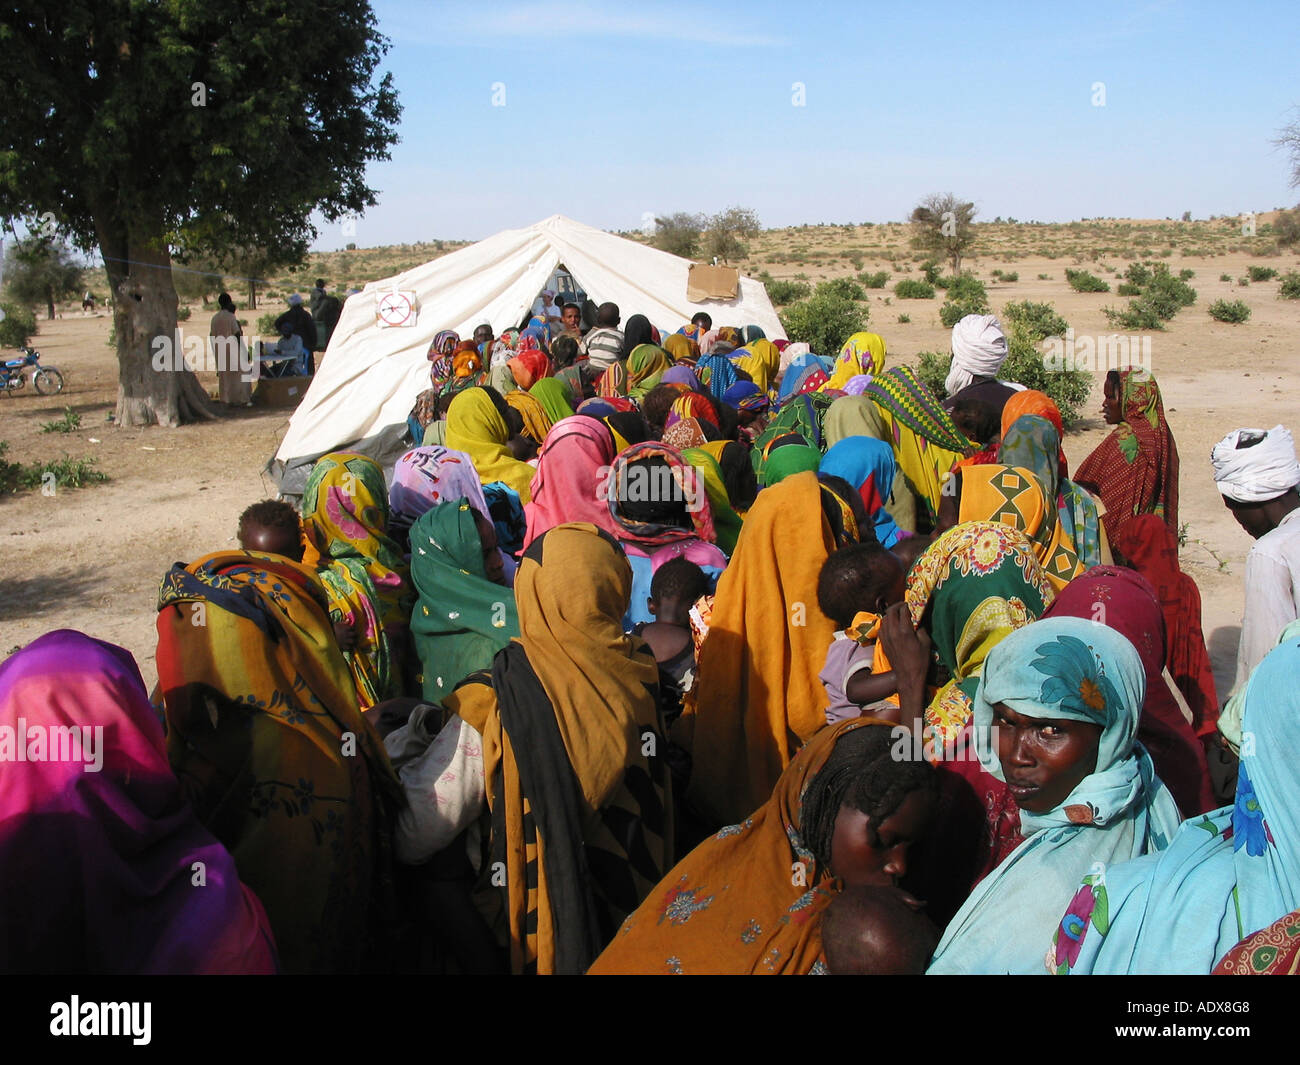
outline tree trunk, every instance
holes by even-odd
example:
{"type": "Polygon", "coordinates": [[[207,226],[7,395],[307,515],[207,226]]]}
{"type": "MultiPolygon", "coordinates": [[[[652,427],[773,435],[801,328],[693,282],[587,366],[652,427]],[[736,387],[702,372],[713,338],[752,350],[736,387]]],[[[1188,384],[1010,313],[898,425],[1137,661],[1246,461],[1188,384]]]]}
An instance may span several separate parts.
{"type": "Polygon", "coordinates": [[[249,309],[255,310],[257,306],[257,284],[255,280],[249,279],[249,309]]]}
{"type": "Polygon", "coordinates": [[[47,318],[52,321],[55,320],[56,315],[54,291],[53,286],[48,286],[46,295],[47,303],[47,318]]]}
{"type": "Polygon", "coordinates": [[[195,375],[184,367],[184,336],[178,348],[177,296],[172,281],[170,256],[166,243],[153,232],[128,231],[119,247],[101,242],[111,289],[114,295],[113,312],[119,362],[119,387],[115,423],[119,426],[177,425],[202,419],[214,419],[218,416],[195,375]]]}

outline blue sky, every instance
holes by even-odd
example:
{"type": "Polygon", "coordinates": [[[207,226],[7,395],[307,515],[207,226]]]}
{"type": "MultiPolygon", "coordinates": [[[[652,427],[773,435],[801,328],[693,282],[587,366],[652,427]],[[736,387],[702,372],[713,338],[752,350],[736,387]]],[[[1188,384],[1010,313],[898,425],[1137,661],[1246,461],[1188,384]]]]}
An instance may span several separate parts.
{"type": "Polygon", "coordinates": [[[1300,6],[1292,2],[1223,5],[1173,2],[1057,4],[649,3],[618,5],[587,0],[485,3],[376,0],[374,6],[404,111],[392,160],[369,171],[380,199],[345,237],[339,224],[321,226],[318,248],[484,237],[558,212],[606,229],[637,229],[647,213],[715,211],[735,203],[755,209],[764,225],[902,220],[922,195],[950,191],[977,201],[980,216],[1060,221],[1092,216],[1202,217],[1295,204],[1287,159],[1270,141],[1300,103],[1293,48],[1300,37],[1300,6]],[[496,84],[504,87],[504,106],[492,106],[496,84]],[[795,106],[796,83],[804,85],[804,106],[795,106]]]}

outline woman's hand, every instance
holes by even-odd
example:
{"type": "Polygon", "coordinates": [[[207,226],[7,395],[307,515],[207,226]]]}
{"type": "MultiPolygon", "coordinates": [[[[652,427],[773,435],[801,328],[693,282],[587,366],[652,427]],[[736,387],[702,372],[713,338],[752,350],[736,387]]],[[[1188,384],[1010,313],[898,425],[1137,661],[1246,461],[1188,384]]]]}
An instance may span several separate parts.
{"type": "Polygon", "coordinates": [[[897,680],[901,722],[907,724],[923,715],[925,706],[925,683],[931,661],[931,638],[925,630],[914,628],[906,603],[897,603],[890,607],[882,619],[879,638],[897,680]]]}

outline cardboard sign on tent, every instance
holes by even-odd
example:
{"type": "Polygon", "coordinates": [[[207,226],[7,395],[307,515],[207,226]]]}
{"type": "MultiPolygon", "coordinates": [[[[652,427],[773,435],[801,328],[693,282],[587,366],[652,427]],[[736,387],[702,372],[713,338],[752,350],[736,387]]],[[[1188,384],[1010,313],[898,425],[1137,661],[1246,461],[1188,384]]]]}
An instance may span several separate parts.
{"type": "Polygon", "coordinates": [[[559,265],[564,265],[591,301],[617,303],[624,321],[639,312],[661,329],[676,330],[702,309],[712,315],[715,325],[759,325],[770,340],[786,337],[762,282],[740,276],[735,299],[692,302],[686,298],[691,261],[556,215],[525,228],[505,231],[393,277],[369,283],[361,293],[348,299],[306,395],[294,413],[280,447],[267,467],[284,495],[301,495],[310,466],[322,455],[339,449],[368,453],[388,469],[405,448],[406,420],[418,395],[430,386],[427,350],[435,334],[448,328],[467,338],[480,323],[489,323],[496,334],[519,325],[559,265]],[[375,319],[375,295],[395,290],[413,294],[420,311],[414,327],[384,329],[375,319]]]}

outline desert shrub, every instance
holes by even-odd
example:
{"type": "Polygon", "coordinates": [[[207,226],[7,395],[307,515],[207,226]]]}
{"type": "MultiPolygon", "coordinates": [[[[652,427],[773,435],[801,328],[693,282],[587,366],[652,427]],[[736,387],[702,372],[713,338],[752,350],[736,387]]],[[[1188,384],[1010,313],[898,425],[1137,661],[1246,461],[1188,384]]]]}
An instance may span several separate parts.
{"type": "Polygon", "coordinates": [[[1248,287],[1250,283],[1248,277],[1242,276],[1237,279],[1237,284],[1241,287],[1248,287]]]}
{"type": "Polygon", "coordinates": [[[862,273],[858,275],[858,279],[866,289],[883,289],[888,281],[890,274],[888,271],[880,271],[873,273],[862,273]]]}
{"type": "Polygon", "coordinates": [[[1020,333],[1031,342],[1036,343],[1052,336],[1063,336],[1068,328],[1068,323],[1055,309],[1052,304],[1027,301],[1005,303],[1001,313],[1001,321],[1006,328],[1020,333]]]}
{"type": "Polygon", "coordinates": [[[1180,269],[1178,276],[1181,281],[1191,281],[1195,276],[1195,272],[1189,268],[1180,269]]]}
{"type": "Polygon", "coordinates": [[[928,259],[919,264],[920,269],[926,282],[932,285],[937,284],[941,274],[941,269],[939,263],[933,259],[928,259]]]}
{"type": "Polygon", "coordinates": [[[190,306],[182,304],[177,308],[177,321],[187,321],[192,315],[192,309],[190,306]]]}
{"type": "Polygon", "coordinates": [[[1005,273],[1000,276],[1000,280],[1007,283],[1018,282],[1019,278],[1018,272],[1014,272],[1005,273]]]}
{"type": "Polygon", "coordinates": [[[1038,280],[1051,280],[1050,275],[1044,273],[1040,273],[1036,276],[1038,280]]]}
{"type": "Polygon", "coordinates": [[[837,354],[850,335],[866,328],[869,317],[869,307],[852,299],[847,298],[835,290],[819,285],[817,290],[807,299],[791,304],[779,317],[790,341],[808,343],[813,352],[837,354]]]}
{"type": "Polygon", "coordinates": [[[972,274],[965,273],[955,278],[948,278],[945,286],[949,300],[960,301],[987,302],[987,295],[985,285],[972,274]]]}
{"type": "Polygon", "coordinates": [[[982,282],[968,273],[959,277],[951,279],[947,294],[948,298],[940,309],[940,321],[946,328],[950,328],[968,314],[988,314],[989,308],[985,287],[982,282]]]}
{"type": "Polygon", "coordinates": [[[1282,277],[1278,295],[1282,298],[1291,299],[1300,299],[1300,272],[1292,271],[1282,277]]]}
{"type": "Polygon", "coordinates": [[[6,302],[0,304],[0,310],[3,310],[5,317],[0,323],[0,348],[19,348],[27,345],[31,337],[37,330],[35,314],[30,308],[6,302]]]}
{"type": "Polygon", "coordinates": [[[1152,273],[1151,265],[1143,262],[1134,262],[1129,265],[1124,274],[1127,281],[1136,286],[1140,287],[1149,283],[1152,273]]]}
{"type": "Polygon", "coordinates": [[[899,299],[933,299],[935,295],[935,290],[932,284],[922,281],[911,279],[905,279],[895,284],[894,293],[899,299]]]}
{"type": "Polygon", "coordinates": [[[1118,295],[1125,297],[1141,296],[1142,288],[1138,285],[1125,282],[1118,285],[1116,290],[1118,295]]]}
{"type": "Polygon", "coordinates": [[[1249,279],[1253,282],[1264,282],[1278,277],[1278,270],[1271,268],[1251,265],[1248,269],[1248,273],[1249,279]]]}
{"type": "Polygon", "coordinates": [[[1243,300],[1235,300],[1231,301],[1220,299],[1209,305],[1208,312],[1211,317],[1218,321],[1230,323],[1241,323],[1248,320],[1251,312],[1249,307],[1243,300]]]}
{"type": "Polygon", "coordinates": [[[41,433],[48,433],[54,432],[68,434],[81,428],[81,415],[74,411],[72,407],[66,405],[63,417],[57,420],[41,423],[41,433]]]}
{"type": "Polygon", "coordinates": [[[1066,278],[1072,289],[1078,292],[1110,292],[1110,287],[1107,282],[1085,270],[1074,270],[1066,268],[1066,278]]]}
{"type": "Polygon", "coordinates": [[[811,286],[803,282],[787,280],[771,280],[765,283],[767,294],[774,304],[779,305],[789,304],[808,297],[811,293],[811,286]]]}
{"type": "Polygon", "coordinates": [[[1224,273],[1219,276],[1219,280],[1222,282],[1231,282],[1232,278],[1230,274],[1224,273]]]}
{"type": "Polygon", "coordinates": [[[852,279],[846,278],[837,278],[819,283],[816,288],[816,292],[826,292],[841,296],[847,299],[857,301],[866,299],[866,293],[862,286],[852,279]]]}
{"type": "Polygon", "coordinates": [[[910,315],[904,314],[899,314],[897,320],[898,324],[907,324],[911,322],[910,315]]]}

